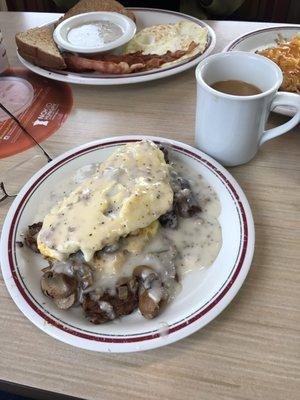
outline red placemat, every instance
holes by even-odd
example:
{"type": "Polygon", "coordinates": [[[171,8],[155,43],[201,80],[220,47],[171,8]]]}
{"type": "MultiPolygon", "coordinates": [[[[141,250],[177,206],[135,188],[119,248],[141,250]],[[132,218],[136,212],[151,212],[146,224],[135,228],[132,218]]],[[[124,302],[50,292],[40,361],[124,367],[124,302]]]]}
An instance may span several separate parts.
{"type": "MultiPolygon", "coordinates": [[[[26,69],[20,68],[9,68],[0,78],[0,86],[1,84],[1,78],[9,76],[18,77],[25,80],[30,83],[34,91],[32,102],[26,109],[18,115],[15,115],[31,135],[39,142],[43,141],[57,131],[65,121],[70,113],[72,107],[73,101],[71,88],[68,84],[51,80],[37,75],[26,69]]],[[[0,123],[0,158],[4,158],[21,152],[35,146],[34,141],[27,136],[17,124],[10,118],[0,123]]],[[[11,90],[13,97],[17,96],[18,86],[15,90],[11,90]]],[[[1,100],[1,85],[0,87],[0,102],[1,100]]]]}

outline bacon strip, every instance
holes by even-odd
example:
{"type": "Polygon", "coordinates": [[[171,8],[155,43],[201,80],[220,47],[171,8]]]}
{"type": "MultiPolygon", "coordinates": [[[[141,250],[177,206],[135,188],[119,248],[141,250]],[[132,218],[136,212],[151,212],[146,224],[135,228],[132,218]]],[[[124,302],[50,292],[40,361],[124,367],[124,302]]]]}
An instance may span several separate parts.
{"type": "Polygon", "coordinates": [[[104,54],[92,59],[70,54],[65,54],[65,61],[69,69],[76,72],[95,71],[107,74],[128,74],[139,71],[145,71],[157,68],[166,63],[174,61],[193,51],[197,46],[196,42],[191,42],[187,50],[178,50],[174,52],[169,51],[162,55],[152,54],[143,55],[141,51],[134,53],[117,55],[111,54],[104,54]]]}

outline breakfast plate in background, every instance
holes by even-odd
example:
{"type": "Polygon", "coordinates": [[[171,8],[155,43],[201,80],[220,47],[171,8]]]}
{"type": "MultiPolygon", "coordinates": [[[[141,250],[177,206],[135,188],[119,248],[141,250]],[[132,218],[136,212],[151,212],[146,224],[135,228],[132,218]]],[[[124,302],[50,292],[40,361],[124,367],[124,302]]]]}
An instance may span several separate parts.
{"type": "MultiPolygon", "coordinates": [[[[155,25],[175,23],[182,21],[187,21],[194,22],[202,28],[205,27],[208,33],[206,46],[203,52],[194,55],[189,58],[181,60],[174,64],[143,72],[138,72],[125,75],[105,75],[95,72],[83,72],[79,73],[63,70],[51,70],[37,66],[26,60],[18,53],[18,56],[23,65],[32,71],[38,74],[48,78],[69,83],[85,84],[90,85],[114,85],[127,84],[150,81],[170,76],[184,71],[195,66],[203,59],[211,53],[215,46],[216,41],[216,37],[213,29],[204,22],[196,18],[177,12],[165,10],[145,8],[127,8],[133,12],[136,18],[137,32],[147,27],[155,25]]],[[[44,25],[52,27],[53,23],[44,25]]]]}
{"type": "MultiPolygon", "coordinates": [[[[247,33],[238,37],[229,43],[223,50],[223,52],[236,51],[241,51],[252,52],[261,51],[268,48],[276,46],[279,38],[283,38],[289,40],[297,35],[300,31],[300,25],[288,25],[284,26],[278,26],[256,30],[247,33]]],[[[286,106],[276,107],[273,111],[286,115],[291,116],[295,115],[295,110],[293,108],[286,106]]]]}
{"type": "Polygon", "coordinates": [[[13,203],[8,213],[3,227],[1,239],[1,265],[3,277],[10,295],[23,314],[39,328],[49,335],[74,346],[96,351],[111,352],[132,352],[150,349],[166,345],[181,339],[202,328],[220,314],[236,295],[244,281],[249,270],[253,255],[255,238],[253,218],[249,204],[242,190],[231,174],[210,157],[198,150],[184,143],[158,137],[136,136],[121,136],[92,142],[73,149],[58,157],[40,170],[27,182],[13,203]],[[152,140],[158,144],[164,143],[178,159],[204,178],[217,194],[221,205],[221,212],[219,218],[223,238],[220,252],[212,265],[206,268],[195,268],[181,279],[181,289],[163,311],[154,319],[146,320],[137,312],[115,321],[99,325],[93,325],[74,310],[61,310],[53,307],[51,300],[43,295],[40,288],[41,268],[40,256],[23,247],[19,247],[18,243],[28,225],[40,218],[41,208],[37,209],[37,204],[43,207],[41,199],[48,199],[52,191],[64,186],[66,180],[80,168],[103,160],[118,147],[144,139],[152,140]]]}

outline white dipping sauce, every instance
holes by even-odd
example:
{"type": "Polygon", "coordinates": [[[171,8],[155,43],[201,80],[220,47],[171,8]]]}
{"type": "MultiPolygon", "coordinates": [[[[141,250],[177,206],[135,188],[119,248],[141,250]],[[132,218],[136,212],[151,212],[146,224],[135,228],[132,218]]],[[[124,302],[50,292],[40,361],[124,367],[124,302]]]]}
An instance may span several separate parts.
{"type": "Polygon", "coordinates": [[[99,47],[103,45],[114,41],[122,36],[123,32],[122,28],[118,25],[112,22],[102,20],[104,21],[96,21],[84,24],[71,28],[67,35],[67,40],[73,45],[81,47],[93,48],[94,47],[99,47]]]}

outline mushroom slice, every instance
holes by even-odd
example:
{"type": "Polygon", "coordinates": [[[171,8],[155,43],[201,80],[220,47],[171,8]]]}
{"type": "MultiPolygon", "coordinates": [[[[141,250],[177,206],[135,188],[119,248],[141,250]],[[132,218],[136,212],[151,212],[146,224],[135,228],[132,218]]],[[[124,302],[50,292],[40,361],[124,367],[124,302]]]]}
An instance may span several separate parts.
{"type": "Polygon", "coordinates": [[[138,307],[138,280],[134,277],[129,278],[122,278],[118,281],[117,285],[116,290],[117,295],[109,296],[105,293],[101,300],[107,300],[111,303],[113,307],[117,317],[118,317],[130,314],[138,307]]]}
{"type": "Polygon", "coordinates": [[[128,286],[126,285],[121,285],[117,287],[118,296],[120,300],[124,300],[125,301],[128,297],[128,286]]]}
{"type": "Polygon", "coordinates": [[[158,275],[151,267],[145,265],[141,265],[139,266],[138,266],[134,269],[133,276],[138,278],[138,279],[143,285],[145,289],[149,289],[155,280],[159,280],[159,276],[158,275]]]}
{"type": "Polygon", "coordinates": [[[77,294],[73,293],[71,295],[65,298],[54,298],[53,301],[58,308],[63,309],[63,310],[68,309],[74,305],[76,300],[76,295],[77,294]]]}
{"type": "Polygon", "coordinates": [[[74,274],[76,278],[80,283],[81,287],[83,290],[92,285],[94,280],[93,275],[91,268],[87,264],[83,263],[79,264],[74,264],[73,267],[74,274]]]}
{"type": "Polygon", "coordinates": [[[147,290],[145,290],[140,293],[139,298],[139,309],[142,315],[147,319],[151,319],[155,318],[158,314],[160,310],[161,302],[161,298],[159,301],[151,296],[151,291],[147,290]]]}
{"type": "MultiPolygon", "coordinates": [[[[201,208],[198,203],[196,198],[192,190],[190,182],[186,179],[182,177],[173,169],[171,172],[171,184],[174,194],[173,207],[178,214],[184,218],[188,218],[194,215],[199,212],[201,212],[201,208]]],[[[171,228],[173,226],[167,226],[171,228]]],[[[170,225],[172,225],[170,221],[170,225]]]]}
{"type": "Polygon", "coordinates": [[[128,287],[133,294],[137,294],[136,293],[138,289],[138,285],[139,287],[137,279],[134,277],[133,277],[129,279],[128,284],[127,282],[128,287]]]}
{"type": "Polygon", "coordinates": [[[178,217],[175,208],[166,213],[161,216],[160,215],[159,221],[161,225],[165,228],[173,229],[177,229],[178,225],[178,217]]]}
{"type": "Polygon", "coordinates": [[[140,281],[140,286],[138,307],[143,316],[148,319],[152,319],[158,315],[161,306],[166,297],[166,294],[161,280],[159,276],[151,267],[145,266],[137,266],[134,271],[134,276],[137,276],[140,281]]]}
{"type": "Polygon", "coordinates": [[[77,288],[77,282],[75,278],[69,276],[62,273],[56,273],[52,271],[48,271],[43,274],[41,281],[41,289],[45,295],[51,298],[60,299],[69,297],[72,294],[76,292],[77,288]]]}
{"type": "Polygon", "coordinates": [[[117,242],[111,245],[106,246],[101,250],[104,252],[109,253],[113,253],[117,251],[118,249],[119,251],[120,246],[120,242],[121,241],[117,242]]]}

